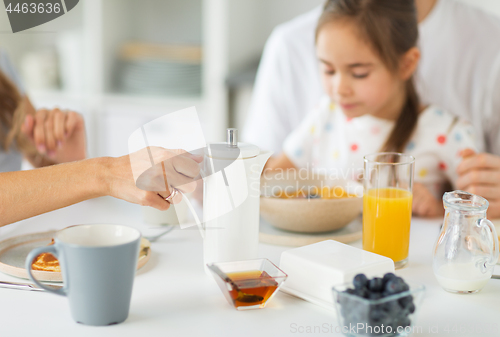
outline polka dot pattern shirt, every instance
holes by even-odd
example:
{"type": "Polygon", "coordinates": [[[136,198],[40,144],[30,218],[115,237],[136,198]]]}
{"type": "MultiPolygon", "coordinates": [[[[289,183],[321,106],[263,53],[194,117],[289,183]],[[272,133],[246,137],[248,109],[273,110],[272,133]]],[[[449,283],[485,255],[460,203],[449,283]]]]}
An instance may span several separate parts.
{"type": "MultiPolygon", "coordinates": [[[[368,154],[379,152],[394,126],[396,122],[367,115],[351,119],[346,117],[340,108],[331,103],[329,99],[324,98],[315,110],[310,112],[296,130],[287,137],[284,144],[284,152],[297,168],[302,168],[326,174],[333,178],[358,179],[363,170],[363,157],[368,154]]],[[[438,198],[445,183],[450,182],[454,188],[457,178],[456,169],[461,160],[460,153],[467,148],[475,150],[473,128],[470,124],[435,106],[431,105],[421,113],[414,132],[408,143],[404,152],[412,155],[416,158],[414,180],[427,186],[438,198]]]]}

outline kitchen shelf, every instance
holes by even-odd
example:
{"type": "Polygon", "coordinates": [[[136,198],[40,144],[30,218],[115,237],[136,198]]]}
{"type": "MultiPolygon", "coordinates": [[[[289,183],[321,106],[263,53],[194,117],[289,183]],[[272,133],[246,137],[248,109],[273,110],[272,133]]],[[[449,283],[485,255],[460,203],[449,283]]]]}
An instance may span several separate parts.
{"type": "MultiPolygon", "coordinates": [[[[58,86],[35,88],[31,85],[30,71],[26,76],[27,92],[36,107],[59,107],[77,110],[84,115],[88,129],[90,156],[123,155],[129,133],[141,125],[164,114],[193,106],[197,109],[207,141],[224,141],[226,127],[231,126],[228,79],[229,75],[244,71],[259,58],[266,40],[274,26],[316,6],[324,0],[87,0],[78,2],[76,7],[59,18],[43,25],[15,34],[3,34],[1,46],[5,47],[22,75],[23,63],[28,54],[52,50],[59,56],[59,80],[58,86]],[[124,93],[119,86],[121,51],[126,44],[168,48],[172,46],[185,46],[199,48],[201,52],[199,74],[192,75],[199,78],[199,89],[195,94],[173,95],[148,92],[137,94],[124,93]]],[[[0,16],[0,30],[8,32],[10,27],[4,11],[0,16]]]]}

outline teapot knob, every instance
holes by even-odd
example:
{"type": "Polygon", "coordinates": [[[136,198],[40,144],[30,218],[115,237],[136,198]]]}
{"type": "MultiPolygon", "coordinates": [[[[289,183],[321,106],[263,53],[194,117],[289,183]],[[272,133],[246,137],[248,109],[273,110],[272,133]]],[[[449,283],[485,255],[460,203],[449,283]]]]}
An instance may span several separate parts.
{"type": "Polygon", "coordinates": [[[238,145],[238,130],[235,128],[227,128],[227,141],[228,147],[237,147],[238,145]]]}

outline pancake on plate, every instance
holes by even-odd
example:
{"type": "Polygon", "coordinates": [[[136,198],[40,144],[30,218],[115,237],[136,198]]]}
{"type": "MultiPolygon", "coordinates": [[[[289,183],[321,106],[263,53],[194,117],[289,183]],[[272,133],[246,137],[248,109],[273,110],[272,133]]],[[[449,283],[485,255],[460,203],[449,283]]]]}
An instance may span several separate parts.
{"type": "MultiPolygon", "coordinates": [[[[61,272],[59,262],[55,256],[50,253],[41,253],[32,264],[32,270],[55,272],[61,272]]],[[[141,240],[139,252],[139,259],[146,255],[150,247],[150,243],[147,239],[143,238],[141,240]]],[[[53,238],[49,245],[54,245],[54,240],[53,238]]]]}
{"type": "MultiPolygon", "coordinates": [[[[59,262],[55,256],[50,253],[41,253],[32,264],[32,269],[35,270],[44,271],[57,272],[61,272],[60,265],[59,267],[59,262]]],[[[52,239],[51,243],[48,245],[53,245],[54,243],[54,239],[52,239]]]]}

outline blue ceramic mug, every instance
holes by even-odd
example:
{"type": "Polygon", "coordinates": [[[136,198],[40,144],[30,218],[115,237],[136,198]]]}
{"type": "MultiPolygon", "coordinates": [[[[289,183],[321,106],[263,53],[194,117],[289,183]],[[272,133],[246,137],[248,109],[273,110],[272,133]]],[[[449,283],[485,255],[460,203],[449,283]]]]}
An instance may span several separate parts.
{"type": "Polygon", "coordinates": [[[123,322],[128,316],[133,284],[138,258],[141,237],[141,233],[136,229],[126,226],[110,224],[75,225],[56,232],[54,239],[55,244],[34,249],[28,254],[25,266],[32,281],[38,286],[50,292],[68,297],[72,316],[76,322],[88,325],[109,325],[123,322]],[[43,285],[33,277],[31,266],[34,259],[42,253],[50,253],[57,257],[60,264],[64,286],[60,289],[54,289],[43,285]]]}

